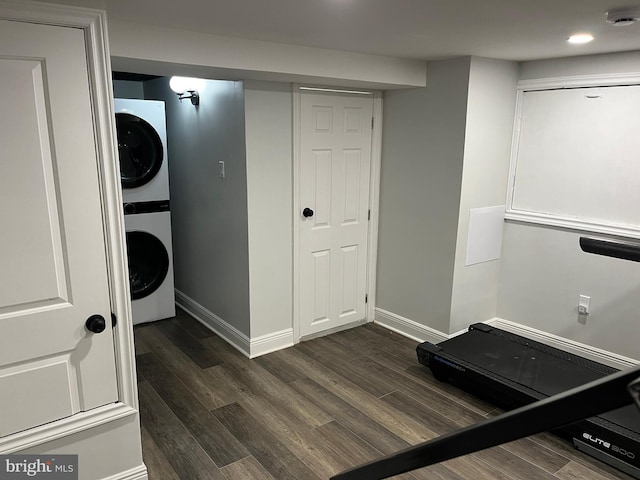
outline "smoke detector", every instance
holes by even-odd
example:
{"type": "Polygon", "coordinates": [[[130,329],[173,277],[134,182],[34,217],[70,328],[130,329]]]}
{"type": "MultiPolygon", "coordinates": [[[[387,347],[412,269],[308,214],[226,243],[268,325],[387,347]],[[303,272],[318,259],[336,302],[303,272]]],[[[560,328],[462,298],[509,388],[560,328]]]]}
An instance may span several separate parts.
{"type": "Polygon", "coordinates": [[[640,19],[640,8],[636,7],[625,7],[623,8],[617,8],[610,10],[606,12],[606,21],[611,24],[615,26],[627,26],[632,24],[636,22],[640,19]]]}

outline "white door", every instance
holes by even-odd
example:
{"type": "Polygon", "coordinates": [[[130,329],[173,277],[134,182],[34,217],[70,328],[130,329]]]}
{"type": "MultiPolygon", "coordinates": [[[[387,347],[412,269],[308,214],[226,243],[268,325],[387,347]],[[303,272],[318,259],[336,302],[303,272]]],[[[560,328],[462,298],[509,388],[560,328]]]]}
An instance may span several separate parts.
{"type": "Polygon", "coordinates": [[[300,198],[299,273],[300,336],[304,336],[345,325],[365,318],[365,295],[367,272],[368,224],[373,103],[373,95],[346,94],[302,90],[300,114],[300,198]]]}
{"type": "Polygon", "coordinates": [[[110,304],[92,108],[90,99],[84,33],[81,29],[7,21],[0,21],[0,395],[0,437],[117,401],[114,349],[110,317],[110,304]],[[84,323],[93,314],[106,318],[106,329],[100,334],[89,332],[84,323]]]}

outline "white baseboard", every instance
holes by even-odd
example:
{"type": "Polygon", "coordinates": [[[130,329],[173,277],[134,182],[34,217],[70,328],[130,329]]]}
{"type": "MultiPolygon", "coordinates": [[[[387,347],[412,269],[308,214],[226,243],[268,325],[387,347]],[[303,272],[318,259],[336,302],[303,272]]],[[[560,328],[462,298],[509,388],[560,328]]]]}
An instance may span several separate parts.
{"type": "MultiPolygon", "coordinates": [[[[254,338],[250,338],[198,303],[180,291],[176,289],[176,304],[181,308],[225,340],[250,359],[275,351],[292,346],[294,342],[292,329],[287,329],[254,338]]],[[[485,323],[539,342],[604,364],[619,369],[623,369],[639,365],[640,363],[636,360],[613,353],[500,318],[496,317],[483,323],[485,323]]],[[[447,334],[391,312],[376,307],[375,312],[375,323],[398,333],[419,342],[427,341],[436,344],[464,333],[467,329],[451,334],[447,334]]]]}
{"type": "MultiPolygon", "coordinates": [[[[490,325],[570,353],[575,354],[620,370],[640,365],[639,361],[555,335],[497,317],[483,322],[490,325]]],[[[466,329],[452,334],[446,334],[391,312],[376,307],[375,322],[387,328],[419,342],[427,341],[435,344],[452,338],[467,331],[466,329]]]]}
{"type": "Polygon", "coordinates": [[[386,328],[419,342],[427,341],[431,343],[438,343],[450,338],[450,336],[444,333],[418,323],[414,321],[391,312],[376,307],[374,322],[386,328]]]}
{"type": "Polygon", "coordinates": [[[148,474],[146,466],[144,464],[126,471],[101,479],[104,480],[148,480],[148,474]]]}
{"type": "Polygon", "coordinates": [[[293,329],[291,328],[250,339],[250,358],[254,358],[259,356],[279,350],[290,347],[294,345],[293,336],[293,329]]]}
{"type": "Polygon", "coordinates": [[[179,290],[175,289],[176,299],[176,305],[221,337],[246,356],[250,358],[250,347],[251,345],[250,338],[225,321],[179,290]]]}
{"type": "Polygon", "coordinates": [[[293,329],[287,329],[254,338],[250,338],[222,319],[182,292],[176,289],[176,305],[226,341],[243,354],[249,358],[254,358],[275,351],[289,347],[294,344],[293,337],[293,329]]]}
{"type": "Polygon", "coordinates": [[[636,360],[591,346],[577,342],[507,320],[496,317],[488,321],[484,322],[495,327],[533,340],[570,353],[575,354],[620,370],[636,366],[640,363],[636,360]]]}

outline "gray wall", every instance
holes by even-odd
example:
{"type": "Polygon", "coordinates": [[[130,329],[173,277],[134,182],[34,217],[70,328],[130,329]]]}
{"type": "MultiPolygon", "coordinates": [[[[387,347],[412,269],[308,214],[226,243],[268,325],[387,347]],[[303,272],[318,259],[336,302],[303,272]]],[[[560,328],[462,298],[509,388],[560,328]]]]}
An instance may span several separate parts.
{"type": "Polygon", "coordinates": [[[206,81],[205,87],[200,93],[200,106],[196,109],[188,100],[180,103],[168,85],[169,77],[145,82],[145,98],[164,100],[166,105],[175,279],[176,288],[246,335],[250,335],[248,237],[247,200],[247,176],[245,154],[243,86],[241,82],[219,81],[206,81]],[[226,179],[221,179],[218,175],[218,161],[225,161],[226,179]]]}
{"type": "Polygon", "coordinates": [[[451,309],[451,317],[448,333],[454,333],[467,328],[470,324],[491,319],[496,317],[500,260],[489,261],[465,267],[470,209],[504,205],[507,186],[513,121],[515,108],[518,63],[476,57],[472,57],[470,71],[462,183],[451,309]]]}
{"type": "Polygon", "coordinates": [[[292,267],[293,234],[292,227],[292,84],[254,81],[245,81],[244,87],[248,198],[251,334],[252,338],[292,328],[292,267]]]}
{"type": "Polygon", "coordinates": [[[380,196],[380,210],[376,306],[442,332],[448,332],[451,301],[463,162],[468,85],[471,61],[469,57],[429,63],[429,78],[427,88],[389,92],[385,93],[380,196]]]}
{"type": "Polygon", "coordinates": [[[143,83],[139,81],[117,80],[113,80],[113,89],[115,98],[138,99],[144,99],[144,88],[143,83]]]}
{"type": "MultiPolygon", "coordinates": [[[[579,233],[571,231],[517,223],[506,223],[504,232],[497,313],[499,317],[536,329],[632,358],[640,358],[637,345],[638,323],[640,308],[640,267],[636,264],[611,258],[589,255],[581,252],[578,245],[579,233]],[[576,313],[579,294],[591,296],[591,315],[582,318],[576,313]]],[[[526,62],[521,65],[520,78],[525,79],[566,76],[640,72],[640,52],[622,54],[589,56],[545,61],[526,62]]],[[[630,209],[637,210],[638,205],[630,205],[630,209]]]]}

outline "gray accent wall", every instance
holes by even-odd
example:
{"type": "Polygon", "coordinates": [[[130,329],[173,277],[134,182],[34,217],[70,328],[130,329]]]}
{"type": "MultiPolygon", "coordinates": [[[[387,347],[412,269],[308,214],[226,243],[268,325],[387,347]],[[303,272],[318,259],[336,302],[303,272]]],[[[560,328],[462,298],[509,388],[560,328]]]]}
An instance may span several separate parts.
{"type": "Polygon", "coordinates": [[[292,192],[292,84],[260,81],[244,81],[248,200],[249,278],[250,291],[251,335],[252,339],[292,328],[293,231],[292,192]]]}
{"type": "Polygon", "coordinates": [[[122,80],[113,80],[113,86],[114,98],[139,99],[144,99],[144,87],[143,82],[138,81],[122,80]]]}
{"type": "Polygon", "coordinates": [[[247,201],[247,174],[245,148],[243,82],[207,80],[200,94],[200,105],[196,108],[187,100],[180,103],[168,86],[169,78],[165,78],[144,82],[145,98],[165,101],[167,120],[168,152],[174,255],[175,285],[177,289],[245,335],[250,337],[248,230],[247,201]],[[225,162],[226,178],[219,178],[219,161],[225,162]]]}
{"type": "Polygon", "coordinates": [[[465,329],[472,323],[489,320],[496,316],[500,267],[500,259],[465,267],[470,209],[504,205],[508,174],[511,137],[515,106],[518,63],[475,57],[429,62],[429,83],[425,89],[388,92],[385,97],[381,181],[377,300],[376,307],[394,316],[404,318],[445,335],[465,329]]]}
{"type": "MultiPolygon", "coordinates": [[[[535,329],[635,359],[640,359],[637,343],[640,306],[640,264],[583,253],[578,244],[580,233],[569,230],[507,221],[504,231],[497,312],[498,317],[535,329]],[[580,294],[591,296],[591,313],[587,316],[577,314],[577,307],[580,294]]],[[[520,79],[526,79],[640,72],[640,51],[607,55],[598,55],[522,63],[520,69],[520,79]]],[[[633,212],[637,213],[638,205],[628,205],[633,212]]]]}
{"type": "Polygon", "coordinates": [[[449,326],[463,164],[468,89],[471,59],[466,57],[452,60],[429,62],[428,88],[385,92],[384,102],[377,279],[376,307],[442,332],[448,332],[449,326]]]}

